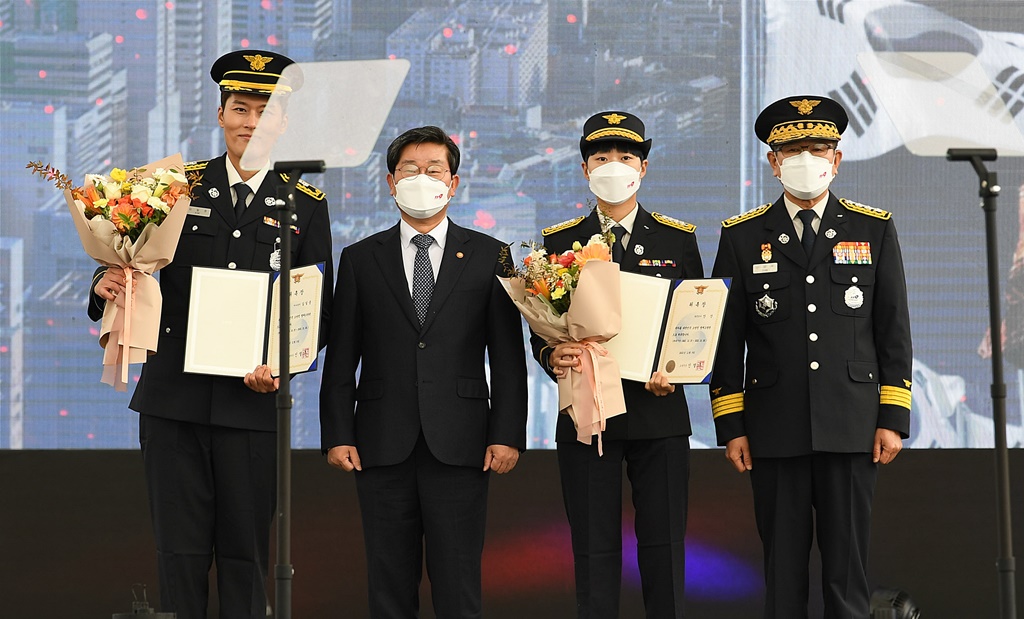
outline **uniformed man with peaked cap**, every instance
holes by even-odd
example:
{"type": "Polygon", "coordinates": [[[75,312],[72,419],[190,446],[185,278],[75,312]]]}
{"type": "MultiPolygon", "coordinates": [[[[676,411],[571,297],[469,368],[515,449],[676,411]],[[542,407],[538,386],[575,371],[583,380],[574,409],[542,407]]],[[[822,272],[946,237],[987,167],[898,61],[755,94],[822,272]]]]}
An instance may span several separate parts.
{"type": "Polygon", "coordinates": [[[871,612],[867,568],[871,510],[878,466],[893,461],[910,431],[912,346],[904,267],[891,213],[835,196],[828,190],[843,157],[837,146],[849,120],[841,104],[822,96],[803,95],[782,99],[766,107],[754,123],[756,136],[769,146],[768,162],[784,188],[779,199],[724,221],[713,276],[734,278],[710,388],[718,441],[737,470],[750,473],[757,525],[763,544],[766,591],[764,617],[778,619],[807,617],[809,556],[815,532],[821,556],[825,619],[866,619],[871,612]]]}
{"type": "MultiPolygon", "coordinates": [[[[556,437],[562,491],[572,535],[578,617],[590,619],[618,618],[622,559],[622,462],[632,486],[638,561],[646,617],[681,618],[684,614],[685,556],[684,541],[687,517],[690,419],[683,389],[671,384],[658,372],[646,382],[622,380],[627,413],[610,418],[602,437],[603,456],[599,454],[596,437],[589,445],[577,442],[577,432],[569,415],[558,414],[556,437]]],[[[612,255],[622,271],[667,279],[702,278],[704,274],[693,225],[659,213],[650,213],[638,203],[637,192],[646,173],[652,140],[646,137],[644,124],[636,115],[622,111],[608,111],[592,115],[584,124],[580,145],[583,173],[598,204],[591,213],[542,230],[546,250],[558,254],[571,248],[574,240],[586,244],[592,235],[611,230],[615,237],[612,255]]],[[[552,379],[578,365],[583,349],[575,341],[552,346],[534,334],[531,338],[535,358],[552,379]]]]}
{"type": "MultiPolygon", "coordinates": [[[[206,619],[210,568],[216,562],[220,617],[265,618],[270,526],[276,505],[276,392],[278,383],[263,364],[242,378],[184,373],[186,327],[188,323],[192,266],[271,272],[279,269],[281,234],[292,233],[292,264],[296,266],[325,262],[324,282],[333,282],[331,237],[327,201],[322,191],[300,180],[293,223],[280,224],[275,203],[278,185],[286,180],[265,162],[260,170],[244,170],[239,163],[258,123],[265,129],[283,130],[287,122],[283,109],[272,108],[271,94],[278,91],[289,93],[301,86],[302,74],[288,57],[273,51],[245,50],[228,53],[215,61],[210,74],[222,92],[217,116],[224,133],[226,153],[213,159],[186,164],[186,174],[193,185],[191,204],[172,263],[159,272],[163,301],[158,352],[146,362],[129,407],[140,413],[140,438],[157,550],[161,611],[176,613],[178,619],[206,619]]],[[[103,302],[124,289],[123,271],[112,268],[97,279],[88,313],[95,320],[102,316],[103,302]]],[[[322,320],[329,318],[330,289],[323,294],[322,320]]],[[[225,307],[223,312],[252,311],[248,308],[225,307]]]]}

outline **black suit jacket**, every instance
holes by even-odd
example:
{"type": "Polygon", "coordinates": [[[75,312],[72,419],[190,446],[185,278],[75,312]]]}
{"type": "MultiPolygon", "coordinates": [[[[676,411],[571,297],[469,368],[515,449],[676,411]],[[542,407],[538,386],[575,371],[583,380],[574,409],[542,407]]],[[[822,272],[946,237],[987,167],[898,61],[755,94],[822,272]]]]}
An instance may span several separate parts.
{"type": "MultiPolygon", "coordinates": [[[[285,180],[271,170],[254,196],[241,220],[236,222],[227,176],[227,158],[223,155],[214,159],[186,164],[186,173],[191,181],[199,181],[193,190],[190,212],[184,223],[173,261],[158,272],[163,300],[158,351],[146,361],[130,404],[131,409],[141,413],[189,422],[253,430],[276,431],[276,408],[274,394],[259,394],[246,387],[241,378],[184,373],[184,351],[193,266],[225,268],[271,272],[270,258],[280,233],[276,207],[266,204],[277,194],[277,186],[285,180]]],[[[296,217],[292,239],[292,263],[295,267],[325,261],[325,288],[333,281],[333,262],[328,205],[323,193],[302,181],[296,194],[296,217]]],[[[329,327],[331,290],[324,290],[322,333],[329,327]]],[[[102,316],[103,300],[93,295],[88,314],[95,320],[102,316]]]]}
{"type": "Polygon", "coordinates": [[[876,428],[888,428],[908,437],[911,390],[912,346],[904,270],[896,230],[889,213],[829,196],[810,259],[805,254],[782,199],[724,222],[713,276],[733,278],[710,389],[719,445],[747,434],[754,457],[786,457],[819,452],[871,452],[876,428]],[[857,243],[868,254],[853,260],[850,250],[857,243]]]}
{"type": "MultiPolygon", "coordinates": [[[[640,206],[619,268],[623,271],[672,279],[705,277],[693,226],[665,218],[658,220],[640,206]],[[648,261],[660,266],[650,265],[641,261],[648,261]]],[[[627,413],[609,419],[603,435],[604,439],[646,439],[691,435],[691,430],[688,409],[683,388],[678,385],[674,393],[664,397],[658,397],[645,390],[643,382],[622,380],[627,413]]],[[[549,254],[560,253],[570,249],[574,240],[585,244],[590,237],[601,232],[600,217],[596,210],[578,221],[550,227],[544,241],[549,254]]],[[[559,415],[556,428],[556,441],[573,441],[577,439],[576,430],[569,415],[559,415]]],[[[531,342],[535,359],[548,371],[540,356],[550,354],[550,349],[543,350],[547,343],[535,334],[531,334],[531,342]]]]}
{"type": "Polygon", "coordinates": [[[390,465],[402,462],[411,454],[421,430],[434,457],[449,465],[482,467],[486,445],[499,444],[525,449],[527,406],[525,356],[520,315],[495,276],[506,275],[507,247],[492,237],[449,223],[446,245],[426,319],[421,327],[415,313],[403,264],[399,224],[345,248],[340,258],[334,308],[321,389],[321,427],[323,452],[340,445],[357,446],[363,467],[390,465]],[[490,390],[485,373],[485,352],[490,368],[490,390]]]}

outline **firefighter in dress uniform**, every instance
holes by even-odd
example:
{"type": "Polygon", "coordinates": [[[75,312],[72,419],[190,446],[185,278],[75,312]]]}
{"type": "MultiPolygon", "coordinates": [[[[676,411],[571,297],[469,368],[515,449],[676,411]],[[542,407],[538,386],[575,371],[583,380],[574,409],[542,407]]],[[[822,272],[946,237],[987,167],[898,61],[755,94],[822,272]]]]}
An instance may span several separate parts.
{"type": "Polygon", "coordinates": [[[871,602],[867,571],[871,508],[879,463],[886,464],[895,459],[910,431],[912,349],[904,266],[891,213],[837,197],[828,190],[843,157],[837,147],[849,118],[839,102],[820,96],[787,97],[766,107],[755,121],[755,134],[771,148],[766,157],[785,192],[775,201],[724,221],[712,276],[733,278],[710,390],[718,441],[737,470],[750,473],[757,527],[763,544],[766,591],[764,618],[795,619],[807,616],[809,555],[815,531],[821,558],[825,617],[829,619],[867,619],[871,602]]]}

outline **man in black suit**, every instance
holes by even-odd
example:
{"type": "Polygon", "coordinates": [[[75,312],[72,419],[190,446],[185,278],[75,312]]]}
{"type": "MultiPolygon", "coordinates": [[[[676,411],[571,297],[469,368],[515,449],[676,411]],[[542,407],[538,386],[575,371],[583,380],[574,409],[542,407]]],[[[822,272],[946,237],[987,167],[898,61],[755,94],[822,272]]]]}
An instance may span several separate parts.
{"type": "MultiPolygon", "coordinates": [[[[301,181],[296,192],[296,219],[291,226],[279,226],[274,201],[281,178],[265,164],[259,171],[243,170],[239,162],[257,123],[286,123],[283,110],[267,108],[274,90],[299,88],[301,73],[289,83],[280,80],[282,70],[294,61],[275,52],[248,50],[228,53],[214,63],[210,74],[222,91],[218,119],[224,133],[227,153],[211,160],[186,164],[186,175],[193,184],[192,200],[172,263],[159,272],[163,301],[158,352],[147,360],[129,406],[140,413],[140,438],[157,547],[161,610],[177,613],[178,619],[206,619],[209,569],[215,559],[221,617],[266,617],[265,586],[269,552],[269,533],[276,502],[276,405],[273,393],[279,384],[264,364],[242,378],[183,373],[192,266],[265,271],[277,270],[281,230],[292,233],[292,265],[326,262],[325,281],[332,281],[332,254],[328,206],[323,192],[301,181]]],[[[103,301],[112,299],[125,288],[122,269],[98,270],[88,313],[94,321],[102,317],[103,301]]],[[[322,331],[329,315],[330,294],[324,293],[322,331]]],[[[224,312],[241,310],[225,306],[224,312]]]]}
{"type": "Polygon", "coordinates": [[[738,472],[750,471],[757,525],[763,543],[766,589],[764,618],[807,618],[809,554],[815,530],[820,553],[826,619],[866,619],[871,611],[866,569],[872,499],[879,465],[893,461],[910,431],[912,345],[904,270],[896,231],[890,213],[836,197],[827,191],[843,157],[837,146],[849,118],[839,102],[820,96],[798,96],[779,100],[762,111],[755,124],[756,135],[771,148],[766,158],[785,189],[775,204],[767,204],[725,221],[713,275],[733,280],[710,389],[718,439],[738,472]]]}
{"type": "MultiPolygon", "coordinates": [[[[685,536],[688,491],[690,422],[684,391],[670,384],[659,372],[646,383],[622,380],[627,413],[610,418],[603,433],[603,457],[598,452],[596,441],[589,445],[579,443],[572,419],[566,414],[558,415],[556,441],[563,495],[572,536],[578,617],[589,619],[618,617],[622,558],[621,525],[622,462],[632,485],[638,561],[647,618],[682,618],[685,577],[685,536]]],[[[553,254],[569,250],[575,240],[585,244],[592,235],[611,230],[614,235],[613,258],[624,271],[665,278],[703,278],[703,268],[692,224],[643,209],[635,195],[646,172],[651,140],[644,137],[644,125],[635,115],[610,110],[587,119],[580,143],[583,172],[598,203],[590,214],[542,230],[546,250],[553,254]]],[[[534,334],[531,339],[535,358],[553,379],[578,366],[583,349],[572,341],[551,346],[534,334]]]]}
{"type": "Polygon", "coordinates": [[[355,473],[363,524],[368,570],[370,616],[374,619],[401,619],[418,617],[418,589],[422,570],[424,541],[434,609],[437,617],[468,619],[481,617],[481,568],[489,471],[505,473],[513,469],[524,446],[527,411],[525,355],[520,315],[495,276],[507,275],[507,246],[489,236],[456,225],[447,218],[447,206],[458,186],[459,148],[443,130],[430,126],[408,130],[393,141],[387,152],[387,181],[401,214],[399,224],[345,248],[339,262],[335,302],[321,391],[322,448],[330,464],[355,473]],[[486,378],[485,354],[491,374],[490,389],[486,378]]]}

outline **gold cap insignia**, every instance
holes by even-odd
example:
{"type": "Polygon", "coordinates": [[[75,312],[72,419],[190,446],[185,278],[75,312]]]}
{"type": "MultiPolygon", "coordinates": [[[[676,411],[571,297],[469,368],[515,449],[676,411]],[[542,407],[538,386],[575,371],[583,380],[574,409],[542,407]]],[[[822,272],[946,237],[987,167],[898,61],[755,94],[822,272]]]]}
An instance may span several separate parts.
{"type": "Polygon", "coordinates": [[[797,111],[801,115],[808,115],[812,113],[814,109],[821,101],[819,100],[812,100],[804,99],[800,101],[791,101],[789,102],[797,111]]]}
{"type": "Polygon", "coordinates": [[[613,113],[612,114],[601,116],[607,120],[610,125],[617,125],[621,123],[621,121],[626,119],[628,117],[613,113]]]}
{"type": "Polygon", "coordinates": [[[263,71],[267,64],[273,60],[273,57],[265,57],[259,54],[254,55],[244,55],[243,58],[250,63],[250,68],[254,71],[263,71]]]}

